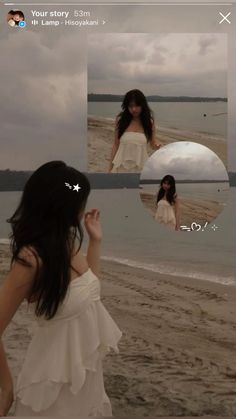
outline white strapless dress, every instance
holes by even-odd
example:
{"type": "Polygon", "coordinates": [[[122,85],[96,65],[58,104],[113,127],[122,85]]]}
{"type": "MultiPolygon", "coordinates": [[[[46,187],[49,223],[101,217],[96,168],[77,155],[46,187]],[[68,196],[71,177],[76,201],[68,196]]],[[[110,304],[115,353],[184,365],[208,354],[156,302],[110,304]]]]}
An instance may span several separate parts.
{"type": "Polygon", "coordinates": [[[173,229],[175,229],[176,223],[176,219],[174,209],[172,205],[166,200],[165,199],[161,199],[158,203],[156,212],[155,216],[155,220],[162,224],[163,224],[173,229]]]}
{"type": "Polygon", "coordinates": [[[132,132],[125,132],[121,137],[119,147],[115,156],[112,162],[113,163],[113,167],[111,172],[115,173],[122,172],[140,172],[143,168],[144,164],[148,158],[147,149],[147,141],[146,137],[144,133],[132,132]]]}
{"type": "MultiPolygon", "coordinates": [[[[86,273],[71,282],[65,299],[54,318],[50,320],[35,317],[32,340],[28,348],[25,360],[17,380],[16,393],[15,416],[68,416],[75,416],[81,418],[99,416],[112,416],[111,404],[104,387],[102,361],[103,357],[113,348],[114,352],[118,352],[117,344],[121,337],[122,333],[107,311],[100,299],[100,282],[90,269],[86,273]]],[[[34,302],[30,306],[34,307],[34,302]]]]}

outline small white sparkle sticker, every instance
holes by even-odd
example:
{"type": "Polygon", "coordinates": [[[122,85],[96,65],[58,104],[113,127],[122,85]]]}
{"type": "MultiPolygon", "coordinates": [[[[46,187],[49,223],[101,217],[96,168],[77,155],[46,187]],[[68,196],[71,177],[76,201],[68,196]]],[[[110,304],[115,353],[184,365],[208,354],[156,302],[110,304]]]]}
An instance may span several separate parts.
{"type": "Polygon", "coordinates": [[[69,188],[70,189],[72,189],[73,186],[73,192],[74,191],[79,192],[79,190],[82,188],[78,185],[80,184],[72,185],[74,186],[70,185],[69,183],[65,182],[65,186],[69,188]]]}
{"type": "Polygon", "coordinates": [[[73,189],[74,187],[73,191],[75,191],[80,192],[78,191],[82,188],[79,186],[79,184],[75,185],[73,185],[73,189]]]}

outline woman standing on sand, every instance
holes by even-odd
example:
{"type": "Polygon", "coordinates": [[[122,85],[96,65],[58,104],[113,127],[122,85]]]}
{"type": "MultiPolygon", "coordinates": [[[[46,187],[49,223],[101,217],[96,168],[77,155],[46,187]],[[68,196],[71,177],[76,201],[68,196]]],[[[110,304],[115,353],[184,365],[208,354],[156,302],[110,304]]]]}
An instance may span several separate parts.
{"type": "Polygon", "coordinates": [[[160,144],[157,143],[156,138],[156,133],[153,115],[151,110],[148,105],[146,98],[140,90],[135,89],[126,93],[122,105],[122,112],[116,117],[115,137],[112,149],[109,168],[109,172],[140,172],[143,168],[143,166],[148,157],[147,150],[147,144],[150,144],[152,148],[156,150],[160,148],[160,144]]]}
{"type": "Polygon", "coordinates": [[[0,416],[6,416],[14,400],[13,383],[1,339],[3,333],[22,301],[26,299],[34,314],[35,324],[34,332],[20,373],[17,380],[15,416],[57,416],[83,418],[89,416],[111,416],[112,412],[110,401],[104,388],[102,359],[111,347],[118,352],[117,344],[122,334],[100,300],[99,261],[100,244],[102,235],[98,209],[85,210],[87,199],[90,192],[90,185],[87,178],[82,173],[60,161],[54,161],[45,164],[35,171],[26,184],[19,206],[9,221],[12,227],[12,262],[11,269],[0,291],[0,416]],[[89,237],[89,243],[86,257],[82,254],[81,247],[83,239],[82,219],[89,237]]]}
{"type": "Polygon", "coordinates": [[[178,231],[180,227],[180,217],[179,200],[177,195],[176,190],[175,178],[171,175],[167,175],[162,178],[159,191],[157,195],[157,208],[155,216],[155,220],[164,225],[174,230],[178,231]]]}

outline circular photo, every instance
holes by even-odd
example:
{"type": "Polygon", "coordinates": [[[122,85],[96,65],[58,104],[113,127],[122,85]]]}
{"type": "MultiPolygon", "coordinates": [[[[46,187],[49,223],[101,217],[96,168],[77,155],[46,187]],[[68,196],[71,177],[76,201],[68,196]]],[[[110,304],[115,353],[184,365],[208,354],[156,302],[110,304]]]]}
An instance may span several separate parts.
{"type": "Polygon", "coordinates": [[[25,20],[25,18],[23,12],[19,10],[10,10],[7,16],[7,19],[8,25],[12,27],[21,26],[21,22],[24,22],[25,20]]]}
{"type": "Polygon", "coordinates": [[[228,200],[229,186],[229,180],[227,171],[224,165],[217,155],[210,149],[202,145],[196,143],[184,141],[172,143],[155,152],[146,162],[140,176],[140,196],[145,208],[149,211],[155,222],[166,227],[170,230],[177,231],[203,231],[223,210],[228,200]]]}

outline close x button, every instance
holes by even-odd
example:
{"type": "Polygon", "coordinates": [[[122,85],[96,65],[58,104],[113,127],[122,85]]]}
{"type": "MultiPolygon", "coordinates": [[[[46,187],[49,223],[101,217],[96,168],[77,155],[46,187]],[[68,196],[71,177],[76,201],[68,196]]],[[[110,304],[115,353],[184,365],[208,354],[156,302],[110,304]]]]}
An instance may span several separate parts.
{"type": "Polygon", "coordinates": [[[222,24],[223,22],[226,23],[231,24],[231,22],[228,18],[231,14],[231,12],[229,12],[226,14],[225,14],[221,12],[219,12],[219,13],[221,17],[221,21],[220,19],[219,24],[222,24]]]}

